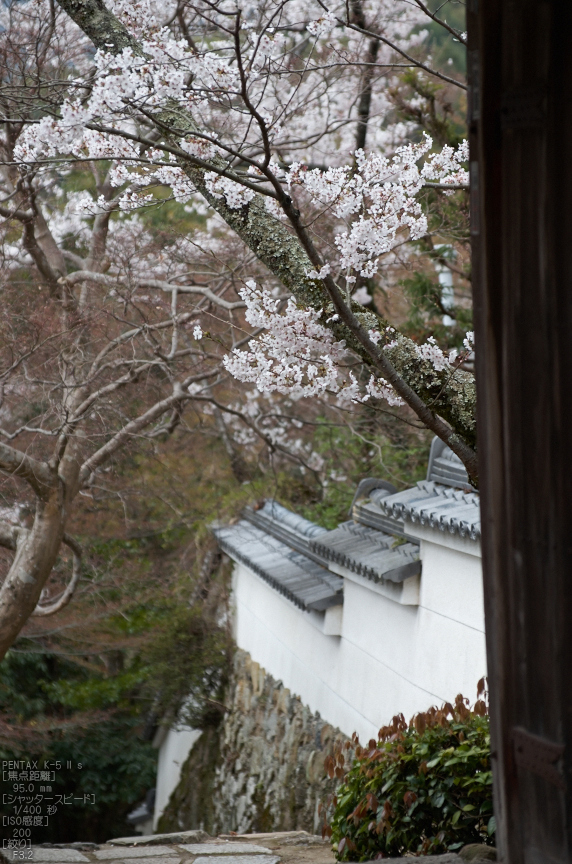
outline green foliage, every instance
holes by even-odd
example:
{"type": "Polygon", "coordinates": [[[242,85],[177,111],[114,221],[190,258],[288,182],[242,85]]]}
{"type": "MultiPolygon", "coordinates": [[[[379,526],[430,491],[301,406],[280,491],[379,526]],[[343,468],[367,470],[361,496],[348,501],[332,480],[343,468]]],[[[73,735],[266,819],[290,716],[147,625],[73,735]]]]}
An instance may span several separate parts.
{"type": "MultiPolygon", "coordinates": [[[[463,43],[453,38],[444,27],[436,22],[429,21],[423,23],[422,29],[427,31],[427,36],[423,43],[431,55],[431,62],[433,67],[450,75],[455,73],[464,77],[466,73],[466,48],[463,43]]],[[[454,0],[448,0],[444,3],[440,0],[438,2],[428,3],[428,8],[440,18],[462,33],[466,29],[465,3],[454,0]]]]}
{"type": "Polygon", "coordinates": [[[68,795],[73,789],[74,794],[96,794],[95,810],[101,812],[110,806],[135,804],[149,787],[154,786],[157,754],[149,742],[142,741],[137,733],[138,719],[121,717],[92,726],[89,730],[78,735],[62,737],[53,741],[49,749],[54,759],[58,759],[65,765],[69,759],[72,763],[72,769],[57,776],[56,784],[65,789],[68,795]]]}
{"type": "Polygon", "coordinates": [[[67,796],[72,803],[60,807],[47,826],[34,828],[34,842],[68,842],[79,838],[99,842],[131,831],[124,818],[133,806],[154,783],[157,754],[149,741],[142,738],[139,718],[126,695],[133,690],[133,680],[123,674],[106,679],[64,657],[46,653],[38,654],[18,649],[9,652],[0,665],[0,713],[4,720],[0,742],[0,759],[18,759],[57,762],[62,766],[51,783],[51,797],[67,796]],[[112,711],[90,710],[111,705],[112,711]]]}
{"type": "Polygon", "coordinates": [[[0,665],[0,713],[4,715],[8,712],[23,721],[45,712],[48,701],[42,685],[43,681],[49,677],[50,672],[49,668],[50,660],[46,655],[19,653],[10,651],[0,665]]]}
{"type": "Polygon", "coordinates": [[[442,287],[436,279],[423,272],[416,272],[410,277],[404,279],[400,282],[409,305],[408,320],[402,328],[404,333],[419,342],[431,335],[435,337],[439,345],[445,348],[462,348],[467,331],[472,330],[472,308],[456,304],[453,308],[445,308],[443,304],[442,287]],[[453,326],[446,326],[441,322],[445,313],[455,320],[453,326]]]}
{"type": "Polygon", "coordinates": [[[233,646],[229,633],[217,623],[215,609],[210,611],[202,607],[179,607],[174,604],[166,621],[167,626],[157,634],[144,653],[145,673],[145,689],[148,694],[155,694],[155,710],[165,717],[168,722],[183,722],[195,728],[216,725],[222,717],[222,701],[229,673],[233,646]]]}
{"type": "MultiPolygon", "coordinates": [[[[356,747],[355,758],[334,800],[333,816],[324,833],[330,835],[339,861],[364,861],[379,857],[398,857],[406,853],[435,854],[456,850],[468,843],[494,843],[489,724],[484,703],[479,701],[472,712],[467,709],[462,697],[457,697],[455,707],[449,705],[415,716],[408,727],[400,714],[390,726],[380,730],[379,741],[370,741],[367,748],[356,747]]],[[[343,755],[340,750],[328,766],[330,776],[343,774],[343,755]]]]}
{"type": "Polygon", "coordinates": [[[285,477],[277,491],[279,500],[287,506],[291,506],[301,515],[327,528],[335,528],[340,521],[345,521],[358,483],[365,477],[381,477],[393,483],[398,488],[404,488],[425,477],[430,441],[430,434],[411,434],[403,424],[388,415],[384,417],[384,426],[380,429],[379,417],[373,409],[356,420],[353,428],[328,423],[325,418],[319,418],[312,439],[313,450],[324,460],[323,471],[325,478],[321,487],[293,483],[293,477],[285,477]]]}
{"type": "Polygon", "coordinates": [[[84,680],[68,679],[61,679],[57,681],[44,683],[43,689],[52,702],[79,711],[87,711],[108,708],[117,708],[128,711],[131,706],[130,697],[136,687],[141,684],[144,679],[145,671],[136,663],[134,667],[122,673],[106,677],[94,674],[84,680]]]}

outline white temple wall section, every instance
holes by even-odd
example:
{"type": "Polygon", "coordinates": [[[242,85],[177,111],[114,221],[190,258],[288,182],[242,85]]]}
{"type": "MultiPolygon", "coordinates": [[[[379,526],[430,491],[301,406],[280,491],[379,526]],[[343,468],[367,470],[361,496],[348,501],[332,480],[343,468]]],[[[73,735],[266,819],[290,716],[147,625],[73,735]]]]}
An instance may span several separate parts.
{"type": "Polygon", "coordinates": [[[459,692],[475,701],[477,680],[486,673],[486,661],[481,567],[479,542],[408,524],[408,532],[420,538],[422,569],[418,590],[403,591],[402,603],[383,594],[383,587],[354,574],[337,571],[344,576],[344,605],[322,613],[302,611],[240,562],[235,565],[233,577],[233,625],[236,644],[326,720],[348,735],[356,731],[367,742],[395,713],[403,713],[407,719],[416,712],[453,699],[459,692]],[[336,615],[338,624],[328,626],[336,615]],[[333,630],[341,635],[325,635],[333,630]]]}

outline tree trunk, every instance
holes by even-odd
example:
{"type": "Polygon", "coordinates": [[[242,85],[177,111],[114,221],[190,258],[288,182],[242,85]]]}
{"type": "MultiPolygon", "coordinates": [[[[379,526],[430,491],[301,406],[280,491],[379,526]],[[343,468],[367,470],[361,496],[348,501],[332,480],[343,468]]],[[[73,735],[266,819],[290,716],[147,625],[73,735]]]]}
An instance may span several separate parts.
{"type": "Polygon", "coordinates": [[[17,536],[15,555],[8,574],[0,590],[0,660],[4,657],[37,605],[41,592],[49,577],[57,558],[64,532],[65,522],[65,513],[62,486],[58,485],[45,501],[38,500],[33,527],[29,529],[19,529],[15,532],[17,536]]]}

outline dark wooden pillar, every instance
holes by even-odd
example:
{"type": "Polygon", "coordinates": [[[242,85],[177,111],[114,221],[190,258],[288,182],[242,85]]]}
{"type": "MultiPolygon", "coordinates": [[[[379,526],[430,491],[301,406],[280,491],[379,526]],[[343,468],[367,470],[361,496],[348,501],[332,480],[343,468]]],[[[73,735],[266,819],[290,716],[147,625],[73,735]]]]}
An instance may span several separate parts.
{"type": "Polygon", "coordinates": [[[472,227],[474,246],[478,411],[487,643],[491,700],[498,847],[506,864],[547,864],[572,861],[572,0],[468,0],[469,64],[473,88],[471,112],[472,227]]]}

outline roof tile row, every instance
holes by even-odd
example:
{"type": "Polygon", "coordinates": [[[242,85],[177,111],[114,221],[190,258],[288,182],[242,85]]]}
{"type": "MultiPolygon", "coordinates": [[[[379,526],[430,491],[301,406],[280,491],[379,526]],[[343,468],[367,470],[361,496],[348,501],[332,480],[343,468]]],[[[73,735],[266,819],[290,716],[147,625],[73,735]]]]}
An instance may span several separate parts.
{"type": "Polygon", "coordinates": [[[262,507],[245,509],[242,520],[236,524],[215,528],[214,532],[222,549],[234,559],[243,563],[303,610],[321,610],[343,603],[343,579],[328,569],[332,562],[371,581],[399,583],[421,572],[418,540],[408,532],[407,524],[419,524],[477,541],[480,537],[479,495],[470,487],[462,462],[437,439],[432,446],[427,479],[401,492],[396,492],[391,484],[382,480],[366,479],[359,484],[352,507],[352,519],[329,531],[295,514],[274,501],[266,501],[262,507]]]}

